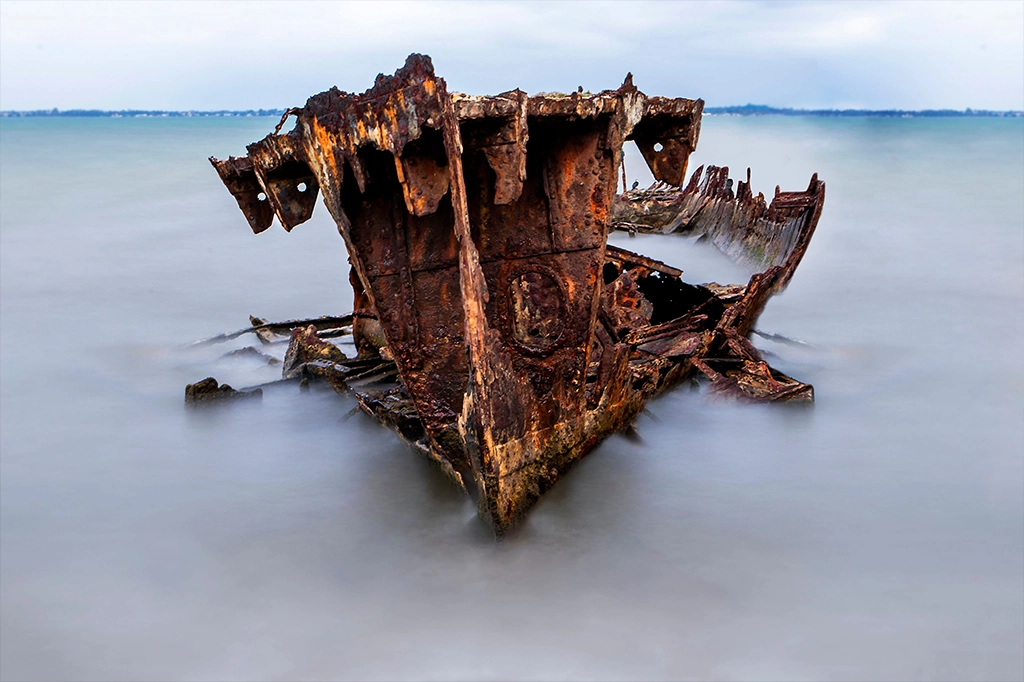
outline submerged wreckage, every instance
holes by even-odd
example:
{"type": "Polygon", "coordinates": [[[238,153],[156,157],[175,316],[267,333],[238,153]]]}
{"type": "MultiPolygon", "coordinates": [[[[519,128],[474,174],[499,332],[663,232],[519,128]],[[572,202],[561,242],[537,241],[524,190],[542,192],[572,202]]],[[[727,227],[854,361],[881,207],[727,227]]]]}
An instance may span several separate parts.
{"type": "MultiPolygon", "coordinates": [[[[684,188],[688,157],[698,141],[703,101],[645,96],[630,79],[614,92],[530,95],[518,90],[482,97],[450,93],[426,56],[413,54],[394,76],[379,76],[373,88],[358,96],[331,89],[288,112],[273,134],[248,146],[246,156],[211,161],[256,234],[269,228],[275,216],[287,231],[310,218],[319,193],[347,245],[356,308],[350,316],[271,325],[254,318],[252,332],[292,334],[284,376],[320,376],[339,390],[355,389],[360,406],[436,461],[469,492],[498,535],[504,532],[572,465],[609,434],[628,428],[648,399],[690,375],[707,378],[711,389],[755,401],[811,401],[814,389],[769,367],[747,337],[770,296],[786,287],[807,247],[824,203],[824,184],[814,176],[805,192],[776,192],[770,204],[741,180],[734,189],[726,168],[699,169],[684,188]],[[700,235],[756,272],[745,285],[689,284],[680,280],[681,270],[606,243],[612,229],[700,235]],[[625,141],[635,142],[658,182],[652,188],[616,194],[625,141]],[[349,358],[325,338],[351,333],[359,357],[349,358]],[[290,115],[298,119],[293,130],[280,133],[290,115]]],[[[188,387],[187,400],[232,393],[211,379],[188,387]]]]}

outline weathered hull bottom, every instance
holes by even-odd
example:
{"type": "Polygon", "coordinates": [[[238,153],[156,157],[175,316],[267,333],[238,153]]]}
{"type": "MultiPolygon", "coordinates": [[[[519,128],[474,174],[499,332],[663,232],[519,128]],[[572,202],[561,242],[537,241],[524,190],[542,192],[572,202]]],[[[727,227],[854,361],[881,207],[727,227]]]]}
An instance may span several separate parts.
{"type": "Polygon", "coordinates": [[[807,192],[777,193],[770,207],[743,182],[734,195],[726,170],[710,168],[702,183],[700,170],[683,189],[688,157],[697,142],[703,101],[647,97],[627,81],[616,91],[530,97],[518,90],[487,98],[450,94],[426,57],[411,55],[405,67],[359,96],[328,90],[288,113],[298,119],[294,129],[251,144],[245,157],[211,161],[256,233],[268,228],[275,216],[287,230],[308,219],[320,191],[348,248],[356,311],[346,318],[324,318],[311,324],[253,325],[256,333],[292,332],[284,377],[325,379],[338,391],[354,390],[360,406],[441,465],[474,498],[497,535],[509,530],[564,472],[611,433],[628,428],[647,400],[684,379],[702,376],[716,392],[751,401],[812,401],[813,389],[770,368],[747,338],[770,296],[785,287],[803,255],[820,214],[825,185],[813,177],[807,192]],[[675,267],[607,244],[607,233],[614,228],[702,235],[754,273],[747,285],[687,285],[675,267]],[[660,185],[616,196],[623,141],[635,141],[660,185]],[[323,338],[351,333],[359,357],[347,358],[323,338]]]}

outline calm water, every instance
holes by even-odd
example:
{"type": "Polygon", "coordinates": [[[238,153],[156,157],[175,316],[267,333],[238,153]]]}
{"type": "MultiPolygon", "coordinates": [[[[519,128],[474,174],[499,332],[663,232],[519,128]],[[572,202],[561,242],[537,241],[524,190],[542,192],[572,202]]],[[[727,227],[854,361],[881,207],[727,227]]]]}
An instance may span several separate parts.
{"type": "MultiPolygon", "coordinates": [[[[758,327],[811,343],[802,349],[758,340],[777,367],[816,386],[817,406],[807,411],[714,403],[689,390],[667,394],[637,423],[643,442],[612,437],[550,491],[515,535],[497,544],[485,533],[470,504],[439,472],[366,418],[338,421],[355,403],[349,398],[289,387],[266,392],[263,402],[192,415],[182,405],[183,385],[209,375],[239,386],[274,379],[280,369],[220,355],[247,342],[190,352],[185,342],[246,326],[248,314],[274,319],[346,312],[351,306],[344,247],[323,207],[290,235],[279,228],[254,237],[205,158],[235,153],[273,129],[272,119],[7,119],[0,122],[0,388],[0,676],[4,679],[604,679],[1011,680],[1024,672],[1024,120],[921,120],[708,117],[694,164],[731,165],[737,178],[751,165],[754,190],[803,189],[814,170],[829,184],[820,229],[787,293],[771,302],[758,327]]],[[[670,237],[612,240],[683,267],[692,281],[744,277],[715,253],[670,237]]],[[[629,178],[646,180],[633,154],[629,178]]]]}

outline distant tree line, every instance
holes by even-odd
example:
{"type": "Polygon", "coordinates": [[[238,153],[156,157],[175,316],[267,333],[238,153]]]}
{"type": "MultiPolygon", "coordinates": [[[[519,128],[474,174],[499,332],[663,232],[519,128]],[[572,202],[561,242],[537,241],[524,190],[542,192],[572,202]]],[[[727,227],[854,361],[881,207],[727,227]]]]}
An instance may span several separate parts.
{"type": "Polygon", "coordinates": [[[765,115],[840,117],[998,117],[1024,117],[1024,111],[999,111],[966,109],[962,111],[949,109],[929,110],[914,110],[910,111],[894,109],[887,110],[839,109],[808,109],[776,108],[763,105],[746,104],[741,106],[713,107],[705,107],[703,111],[707,114],[719,114],[748,116],[765,115]]]}
{"type": "Polygon", "coordinates": [[[145,110],[123,110],[113,111],[93,109],[77,109],[61,110],[56,109],[24,111],[0,111],[0,117],[11,118],[34,117],[236,117],[259,116],[282,116],[286,110],[282,109],[228,110],[206,111],[191,110],[185,111],[145,110]]]}

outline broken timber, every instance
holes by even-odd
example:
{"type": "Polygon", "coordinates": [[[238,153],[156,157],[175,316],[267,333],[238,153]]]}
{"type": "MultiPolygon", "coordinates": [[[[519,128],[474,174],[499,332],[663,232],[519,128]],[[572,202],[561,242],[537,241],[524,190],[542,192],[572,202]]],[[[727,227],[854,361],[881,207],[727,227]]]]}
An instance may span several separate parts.
{"type": "MultiPolygon", "coordinates": [[[[211,161],[256,234],[269,228],[275,215],[287,231],[308,219],[320,192],[349,250],[356,311],[348,323],[360,356],[395,368],[382,371],[398,385],[385,392],[356,394],[362,407],[436,460],[466,488],[498,535],[504,532],[572,465],[609,434],[627,428],[648,399],[691,374],[706,377],[714,390],[755,401],[813,400],[813,389],[769,367],[747,337],[770,296],[785,287],[804,253],[821,211],[825,185],[813,177],[807,192],[777,194],[770,207],[742,182],[734,195],[725,168],[696,173],[684,190],[688,158],[698,141],[703,101],[647,97],[633,86],[630,75],[617,91],[531,96],[517,90],[486,98],[450,93],[427,57],[411,54],[404,67],[359,96],[334,89],[311,97],[303,108],[290,110],[295,128],[248,145],[247,156],[211,161]],[[746,286],[692,285],[680,280],[681,270],[605,243],[613,227],[704,235],[727,253],[757,267],[746,286]],[[625,141],[634,140],[660,185],[616,197],[616,186],[625,141]]],[[[313,351],[292,352],[284,370],[336,367],[339,391],[350,371],[319,344],[316,328],[293,331],[292,344],[305,344],[325,357],[302,362],[313,351]]]]}

